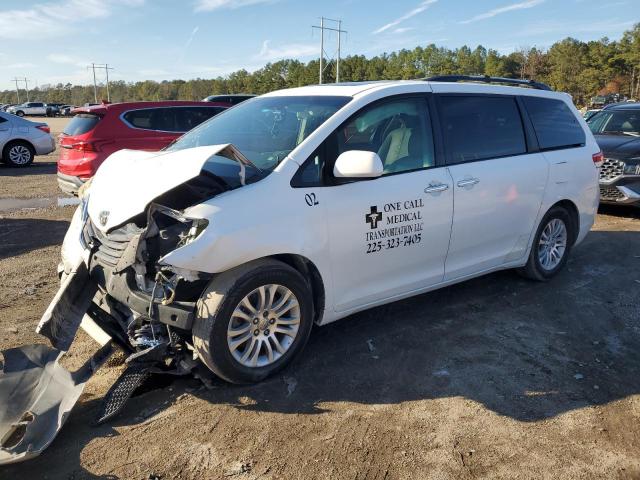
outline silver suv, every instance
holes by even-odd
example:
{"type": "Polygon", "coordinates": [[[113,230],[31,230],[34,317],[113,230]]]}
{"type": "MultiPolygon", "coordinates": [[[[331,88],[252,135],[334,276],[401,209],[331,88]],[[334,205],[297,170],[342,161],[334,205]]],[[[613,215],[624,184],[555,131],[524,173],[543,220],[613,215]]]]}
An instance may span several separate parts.
{"type": "Polygon", "coordinates": [[[21,117],[27,115],[40,115],[44,116],[47,112],[47,104],[40,102],[29,102],[11,107],[7,110],[8,112],[16,115],[21,117]]]}

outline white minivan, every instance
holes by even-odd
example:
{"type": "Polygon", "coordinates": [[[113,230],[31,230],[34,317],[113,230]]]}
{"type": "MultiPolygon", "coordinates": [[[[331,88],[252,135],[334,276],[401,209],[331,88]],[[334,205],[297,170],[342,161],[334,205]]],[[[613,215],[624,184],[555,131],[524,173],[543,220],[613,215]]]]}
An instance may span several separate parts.
{"type": "Polygon", "coordinates": [[[119,151],[108,159],[81,194],[82,201],[63,244],[62,289],[38,328],[59,348],[66,351],[82,319],[90,332],[103,331],[138,358],[166,344],[165,357],[196,358],[225,380],[241,383],[258,381],[284,367],[303,349],[314,323],[322,325],[369,308],[499,270],[515,268],[530,278],[547,281],[563,268],[572,248],[581,242],[593,224],[599,200],[598,167],[602,159],[597,143],[567,94],[550,91],[544,84],[503,79],[446,77],[435,81],[391,81],[312,86],[274,92],[242,103],[190,131],[162,152],[119,151]],[[73,312],[58,307],[72,296],[75,307],[73,312]]]}

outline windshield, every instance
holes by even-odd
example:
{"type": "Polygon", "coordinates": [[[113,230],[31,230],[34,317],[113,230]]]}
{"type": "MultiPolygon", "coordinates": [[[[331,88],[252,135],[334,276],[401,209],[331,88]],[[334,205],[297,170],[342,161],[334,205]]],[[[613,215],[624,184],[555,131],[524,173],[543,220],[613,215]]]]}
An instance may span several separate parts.
{"type": "Polygon", "coordinates": [[[173,151],[202,146],[231,143],[261,171],[270,171],[298,145],[304,141],[308,136],[338,110],[350,101],[352,97],[320,96],[278,96],[276,97],[261,97],[245,101],[234,107],[229,109],[185,134],[165,150],[173,151]]]}
{"type": "Polygon", "coordinates": [[[589,127],[594,134],[624,134],[636,136],[640,135],[640,110],[603,110],[591,117],[588,121],[589,127]]]}

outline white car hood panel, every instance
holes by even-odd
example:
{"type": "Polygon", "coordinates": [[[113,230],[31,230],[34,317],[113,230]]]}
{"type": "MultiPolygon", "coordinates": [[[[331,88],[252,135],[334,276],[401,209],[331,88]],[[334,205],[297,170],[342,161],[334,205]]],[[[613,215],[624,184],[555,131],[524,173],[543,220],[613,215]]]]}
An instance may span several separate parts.
{"type": "Polygon", "coordinates": [[[122,224],[131,218],[143,212],[149,203],[167,191],[199,175],[205,162],[214,155],[221,154],[228,157],[230,152],[238,151],[228,144],[199,147],[171,152],[152,152],[128,150],[121,150],[111,155],[100,167],[93,180],[89,190],[88,212],[94,224],[103,232],[122,224]]]}

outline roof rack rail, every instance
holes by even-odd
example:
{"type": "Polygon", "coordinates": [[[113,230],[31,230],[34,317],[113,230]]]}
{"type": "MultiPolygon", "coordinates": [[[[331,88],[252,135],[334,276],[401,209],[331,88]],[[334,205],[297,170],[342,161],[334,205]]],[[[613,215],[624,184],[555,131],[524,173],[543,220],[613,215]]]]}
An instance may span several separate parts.
{"type": "Polygon", "coordinates": [[[515,79],[500,77],[496,77],[476,75],[441,75],[424,78],[425,81],[444,82],[461,82],[465,81],[472,82],[491,83],[511,85],[530,87],[535,89],[551,91],[553,89],[550,86],[544,83],[531,80],[521,79],[515,79]]]}

